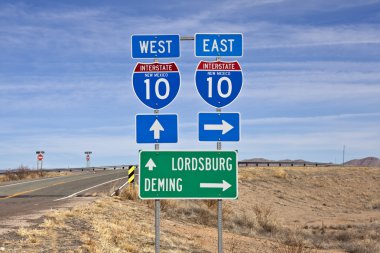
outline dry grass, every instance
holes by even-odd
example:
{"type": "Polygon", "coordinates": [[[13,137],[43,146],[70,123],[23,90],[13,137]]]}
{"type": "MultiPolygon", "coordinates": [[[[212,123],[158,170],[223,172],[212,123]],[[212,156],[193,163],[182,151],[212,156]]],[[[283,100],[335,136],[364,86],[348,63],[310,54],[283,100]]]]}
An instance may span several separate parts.
{"type": "Polygon", "coordinates": [[[273,252],[280,253],[313,253],[318,251],[315,249],[309,248],[303,243],[301,242],[295,245],[278,244],[274,244],[272,247],[273,252]]]}
{"type": "Polygon", "coordinates": [[[376,198],[378,199],[374,199],[368,202],[365,206],[366,208],[371,209],[379,209],[380,211],[380,198],[376,198]]]}
{"type": "Polygon", "coordinates": [[[280,168],[274,172],[274,177],[278,178],[285,179],[288,177],[288,173],[282,168],[280,168]]]}
{"type": "Polygon", "coordinates": [[[28,167],[20,165],[16,170],[10,170],[6,171],[4,175],[0,179],[3,181],[13,181],[27,179],[31,179],[45,177],[47,173],[43,171],[34,171],[29,169],[28,167]]]}
{"type": "Polygon", "coordinates": [[[139,196],[138,195],[138,189],[137,187],[133,187],[129,185],[129,186],[121,191],[118,195],[119,195],[121,200],[130,200],[134,201],[138,200],[139,196]]]}
{"type": "MultiPolygon", "coordinates": [[[[298,253],[331,252],[366,253],[380,252],[380,222],[378,218],[378,193],[380,173],[375,170],[348,168],[284,168],[245,168],[239,171],[239,179],[241,183],[239,187],[240,196],[238,201],[223,201],[223,224],[225,240],[225,251],[230,252],[261,252],[298,253]]],[[[126,188],[115,198],[104,197],[88,206],[66,211],[52,212],[39,226],[19,231],[21,247],[26,253],[33,246],[37,245],[46,252],[124,252],[154,252],[154,201],[143,201],[138,198],[137,188],[126,188]]],[[[161,232],[162,252],[215,252],[216,239],[217,215],[217,200],[161,200],[161,216],[162,228],[161,232]]]]}
{"type": "Polygon", "coordinates": [[[278,227],[278,223],[274,217],[274,214],[273,209],[271,205],[262,204],[260,205],[255,205],[253,209],[253,210],[255,214],[257,223],[260,227],[261,231],[268,233],[274,233],[278,227]]]}
{"type": "MultiPolygon", "coordinates": [[[[38,244],[40,252],[93,252],[97,253],[108,252],[154,252],[154,228],[151,224],[153,220],[153,214],[145,204],[140,201],[136,200],[133,205],[127,198],[123,200],[119,197],[111,198],[107,197],[98,200],[93,203],[86,206],[75,208],[71,210],[55,211],[45,217],[43,223],[36,227],[19,229],[18,234],[22,239],[18,243],[18,249],[22,248],[26,252],[34,252],[38,244]]],[[[161,240],[161,248],[163,252],[188,252],[199,247],[194,242],[187,237],[177,234],[173,234],[169,231],[162,231],[161,240]]]]}
{"type": "Polygon", "coordinates": [[[380,252],[380,248],[379,241],[378,243],[379,238],[377,238],[377,241],[373,240],[371,240],[360,242],[348,242],[347,244],[343,245],[343,248],[349,253],[371,253],[380,252]]]}
{"type": "Polygon", "coordinates": [[[17,169],[13,170],[9,170],[4,173],[6,174],[0,175],[0,182],[16,181],[20,180],[29,179],[36,179],[40,178],[49,177],[62,176],[71,174],[71,172],[56,172],[54,171],[50,172],[38,170],[31,170],[30,168],[20,165],[17,169]]]}

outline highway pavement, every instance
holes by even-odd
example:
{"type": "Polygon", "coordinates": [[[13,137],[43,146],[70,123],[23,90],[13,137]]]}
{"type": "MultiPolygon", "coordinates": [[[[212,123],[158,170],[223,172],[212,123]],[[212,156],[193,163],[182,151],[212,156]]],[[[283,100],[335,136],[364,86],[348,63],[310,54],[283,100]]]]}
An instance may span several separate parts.
{"type": "Polygon", "coordinates": [[[51,178],[46,178],[34,180],[18,182],[18,181],[4,183],[0,183],[0,220],[7,219],[12,216],[30,214],[37,211],[53,208],[76,196],[84,196],[94,192],[105,191],[109,191],[112,186],[118,187],[127,181],[128,174],[128,170],[116,169],[118,170],[104,170],[92,171],[76,172],[71,175],[51,178]]]}

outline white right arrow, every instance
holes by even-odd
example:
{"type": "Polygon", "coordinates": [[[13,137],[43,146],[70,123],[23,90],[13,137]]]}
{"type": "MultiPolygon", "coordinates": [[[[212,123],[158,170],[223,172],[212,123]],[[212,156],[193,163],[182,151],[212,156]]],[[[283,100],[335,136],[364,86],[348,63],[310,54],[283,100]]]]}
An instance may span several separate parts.
{"type": "Polygon", "coordinates": [[[204,126],[204,130],[222,130],[222,135],[226,134],[228,132],[232,129],[235,128],[227,122],[223,120],[222,119],[222,124],[205,124],[204,126]]]}
{"type": "Polygon", "coordinates": [[[154,167],[155,169],[156,165],[152,159],[149,159],[149,160],[145,166],[146,167],[147,167],[149,171],[152,171],[154,167]]]}
{"type": "Polygon", "coordinates": [[[154,132],[154,138],[155,140],[160,139],[160,131],[164,131],[164,129],[158,120],[156,119],[153,124],[150,128],[149,130],[154,132]]]}
{"type": "Polygon", "coordinates": [[[231,185],[227,182],[224,180],[223,179],[222,183],[200,183],[200,188],[222,188],[223,190],[224,191],[231,187],[231,185]]]}

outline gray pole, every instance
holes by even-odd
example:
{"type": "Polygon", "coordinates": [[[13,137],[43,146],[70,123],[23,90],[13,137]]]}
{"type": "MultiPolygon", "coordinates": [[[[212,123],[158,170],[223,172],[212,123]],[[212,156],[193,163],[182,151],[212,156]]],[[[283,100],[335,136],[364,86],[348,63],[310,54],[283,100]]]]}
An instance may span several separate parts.
{"type": "MultiPolygon", "coordinates": [[[[157,199],[155,201],[155,252],[158,253],[160,252],[160,201],[161,200],[157,199]]],[[[159,144],[155,144],[155,150],[159,150],[159,144]]],[[[159,110],[154,110],[154,114],[158,114],[159,112],[159,110]]],[[[155,62],[157,62],[156,59],[155,62]]]]}
{"type": "MultiPolygon", "coordinates": [[[[223,251],[223,247],[222,228],[223,224],[222,211],[222,199],[218,199],[217,202],[217,216],[218,222],[218,253],[222,253],[223,251]]],[[[217,143],[217,150],[222,150],[222,144],[219,140],[217,143]]],[[[221,108],[217,108],[216,110],[217,112],[221,112],[221,108]]]]}
{"type": "MultiPolygon", "coordinates": [[[[222,253],[223,251],[223,244],[222,229],[223,225],[222,208],[222,199],[218,199],[217,202],[219,203],[217,203],[218,229],[218,253],[222,253]]],[[[219,140],[217,143],[217,150],[222,150],[222,144],[219,140]]],[[[216,112],[221,112],[221,108],[216,108],[216,112]]],[[[220,61],[220,57],[218,57],[217,56],[216,61],[220,61]]]]}
{"type": "MultiPolygon", "coordinates": [[[[158,253],[160,252],[160,201],[161,200],[157,199],[155,201],[155,252],[158,253]]],[[[159,144],[155,144],[155,150],[159,150],[159,144]]],[[[159,114],[159,110],[154,110],[154,114],[159,114]]],[[[155,63],[158,62],[158,58],[154,60],[155,63]]]]}
{"type": "Polygon", "coordinates": [[[90,161],[91,157],[90,156],[92,153],[92,151],[86,151],[83,153],[87,156],[85,156],[87,169],[88,168],[90,167],[90,161]]]}
{"type": "Polygon", "coordinates": [[[345,144],[343,147],[343,159],[342,166],[344,166],[345,158],[345,144]]]}

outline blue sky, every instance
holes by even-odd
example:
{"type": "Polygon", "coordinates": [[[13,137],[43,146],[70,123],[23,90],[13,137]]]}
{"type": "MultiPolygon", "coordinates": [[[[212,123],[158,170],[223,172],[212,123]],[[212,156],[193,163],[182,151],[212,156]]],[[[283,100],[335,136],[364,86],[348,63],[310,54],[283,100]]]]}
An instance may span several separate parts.
{"type": "MultiPolygon", "coordinates": [[[[223,143],[223,149],[239,149],[239,159],[258,157],[273,159],[302,159],[324,162],[342,162],[342,145],[346,144],[346,159],[380,155],[380,1],[290,1],[272,0],[204,1],[0,1],[0,169],[17,167],[22,164],[35,167],[35,150],[46,150],[44,165],[49,168],[85,166],[84,150],[93,150],[92,165],[107,165],[136,163],[138,149],[152,150],[154,145],[135,145],[134,126],[135,113],[151,113],[135,96],[131,82],[132,71],[137,61],[130,58],[130,38],[131,34],[169,34],[192,35],[196,33],[244,33],[244,57],[238,59],[244,71],[244,86],[237,100],[222,110],[242,113],[242,137],[239,143],[223,143]]],[[[161,112],[179,114],[179,144],[161,144],[161,150],[199,149],[215,150],[215,143],[198,143],[197,138],[197,112],[214,112],[213,108],[205,103],[196,91],[193,79],[196,66],[200,59],[193,56],[193,42],[184,41],[181,45],[181,59],[174,59],[181,71],[182,82],[178,97],[161,112]]]]}

